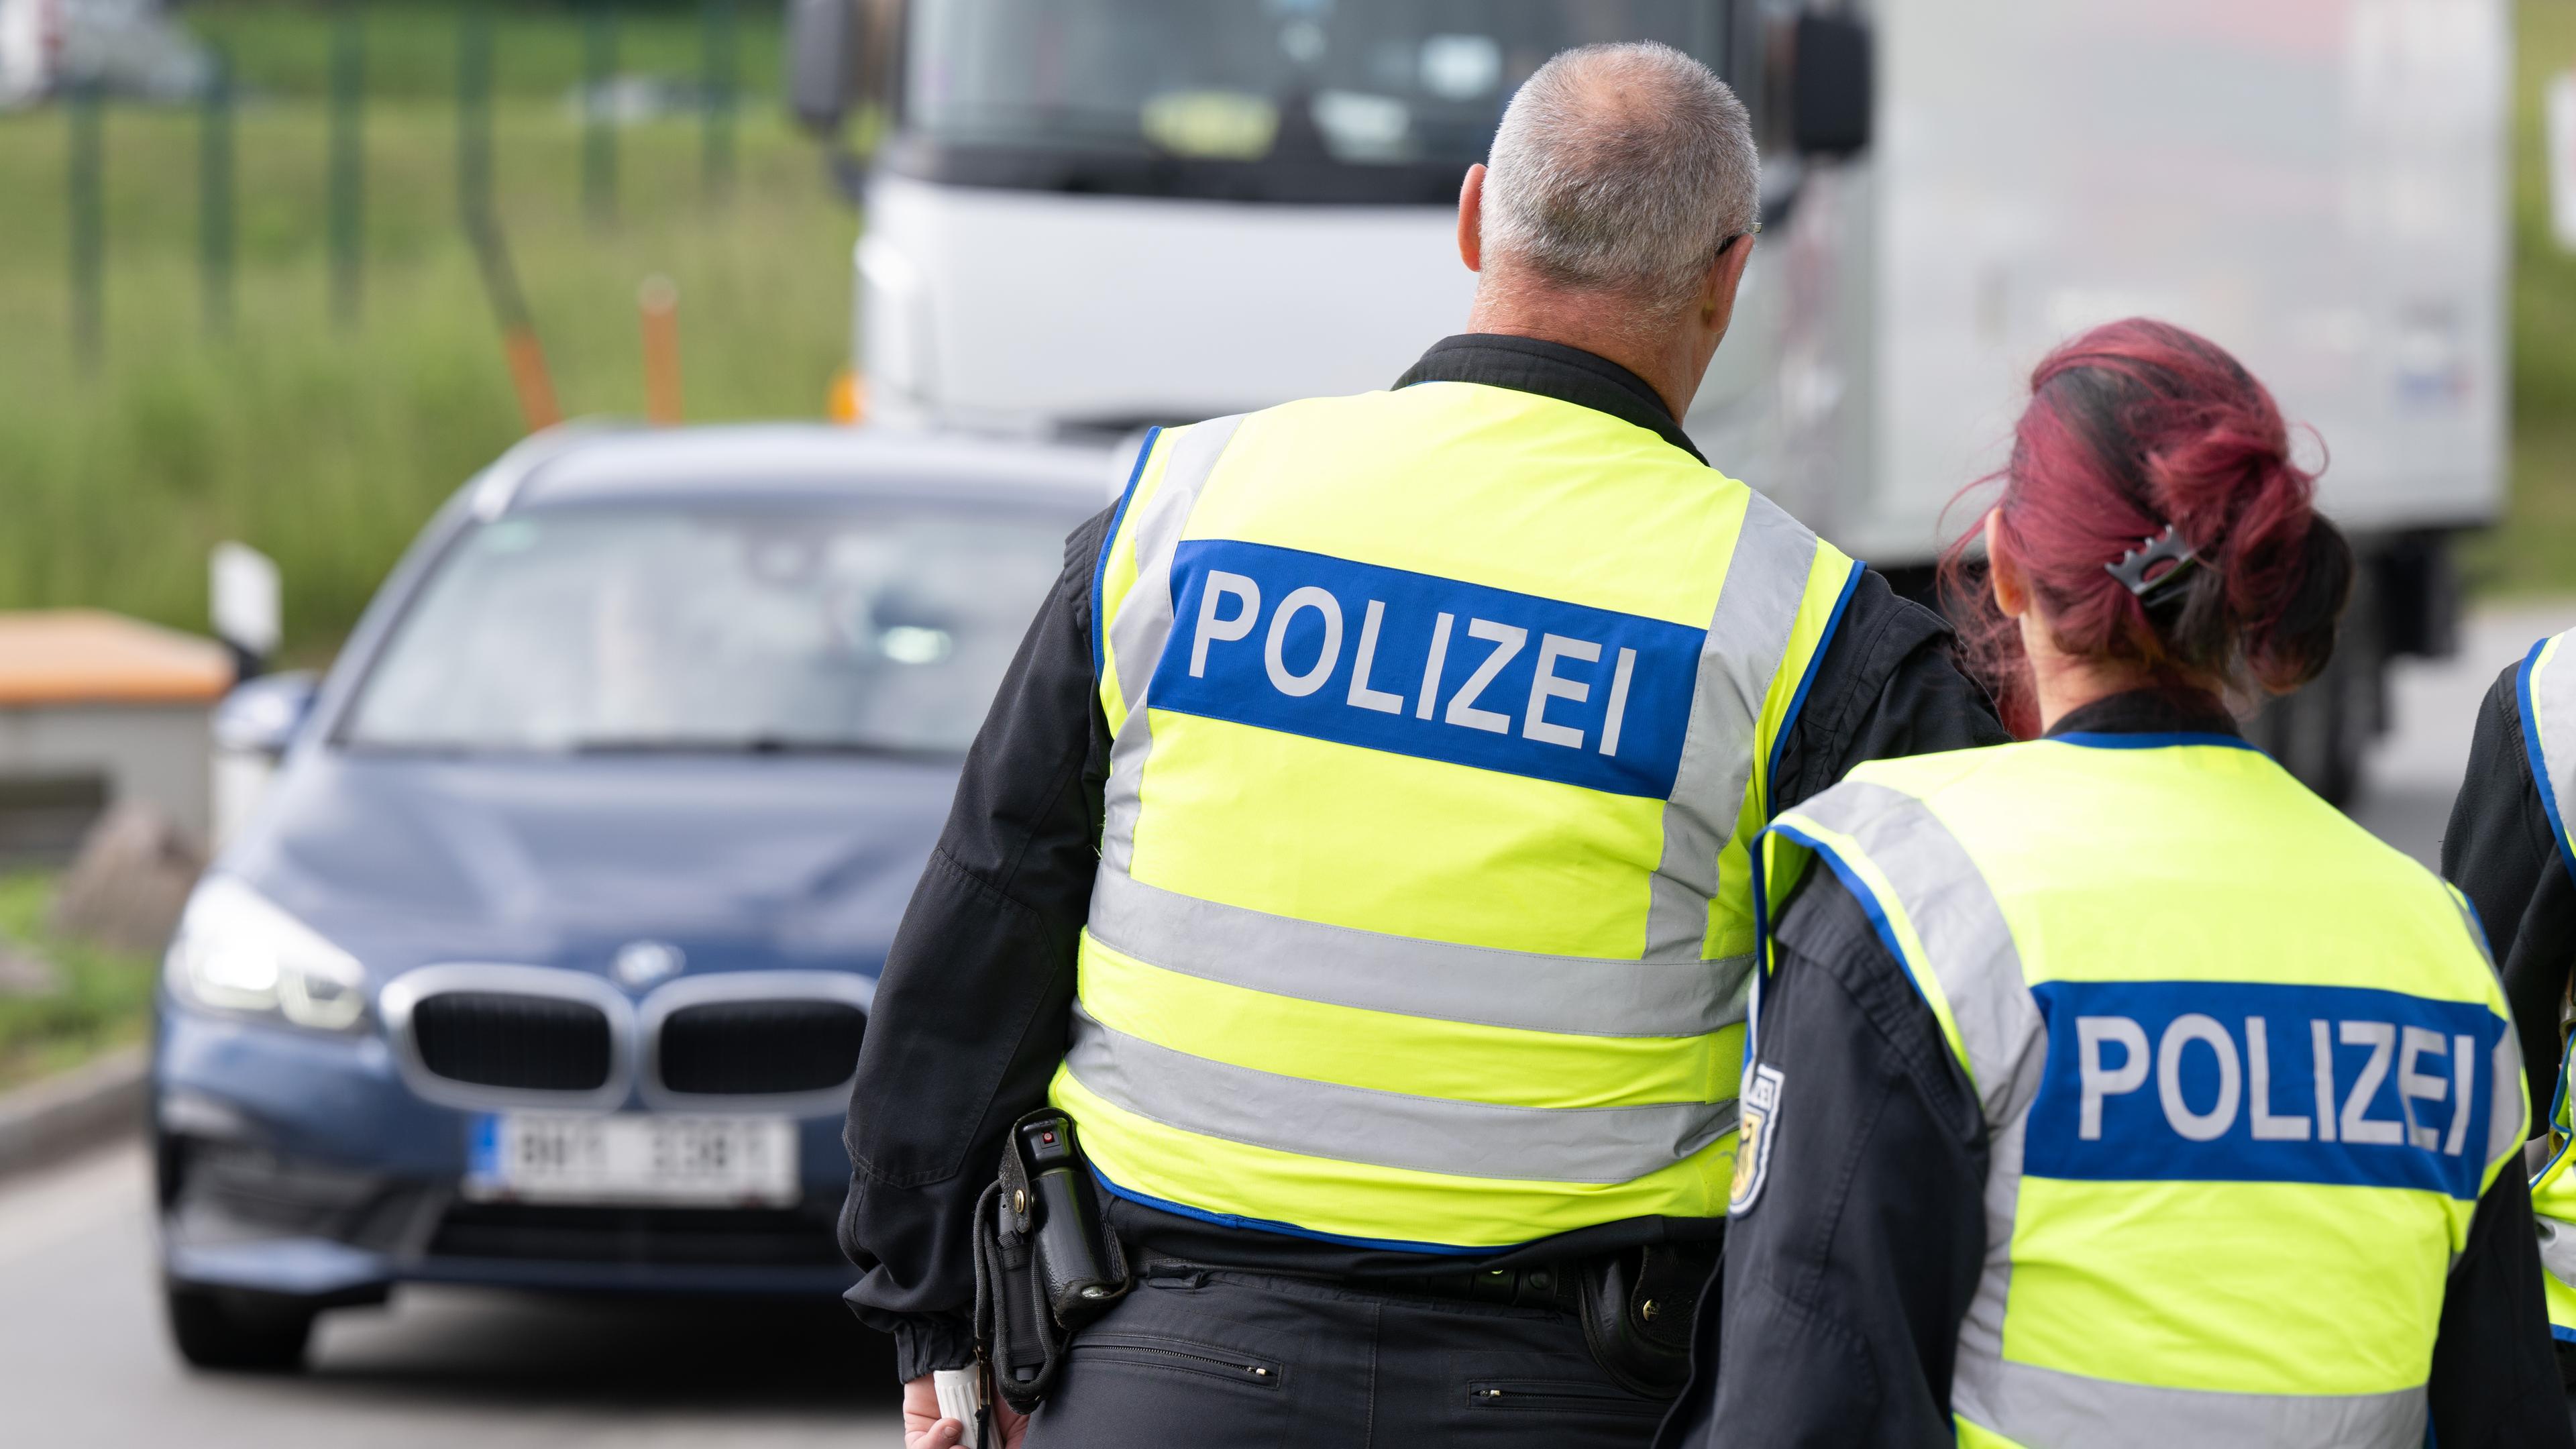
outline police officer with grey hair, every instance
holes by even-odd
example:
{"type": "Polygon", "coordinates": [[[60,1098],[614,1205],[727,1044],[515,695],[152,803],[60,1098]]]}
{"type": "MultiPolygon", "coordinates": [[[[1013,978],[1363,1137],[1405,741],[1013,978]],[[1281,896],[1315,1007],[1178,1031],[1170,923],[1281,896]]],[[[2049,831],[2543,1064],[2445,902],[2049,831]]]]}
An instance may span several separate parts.
{"type": "Polygon", "coordinates": [[[842,1243],[863,1272],[850,1301],[897,1342],[909,1446],[945,1449],[965,1432],[933,1375],[991,1362],[1000,1440],[1057,1448],[1147,1443],[1643,1445],[1687,1371],[1688,1329],[1723,1233],[1755,930],[1748,847],[1765,822],[1862,761],[2001,741],[1989,701],[1953,667],[1945,625],[1704,458],[1679,422],[1728,326],[1757,230],[1757,163],[1745,108],[1705,66],[1663,45],[1568,50],[1527,78],[1460,194],[1458,251],[1479,279],[1468,332],[1436,343],[1389,389],[1161,430],[1142,447],[1122,501],[1072,536],[1063,575],[1000,690],[885,968],[854,1092],[842,1243]]]}

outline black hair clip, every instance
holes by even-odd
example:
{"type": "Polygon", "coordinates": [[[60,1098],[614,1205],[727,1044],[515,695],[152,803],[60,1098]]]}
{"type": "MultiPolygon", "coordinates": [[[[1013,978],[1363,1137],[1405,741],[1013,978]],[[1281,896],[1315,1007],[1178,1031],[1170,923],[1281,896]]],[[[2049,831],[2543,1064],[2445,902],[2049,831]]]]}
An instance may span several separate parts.
{"type": "Polygon", "coordinates": [[[2161,534],[2142,540],[2142,547],[2125,553],[2117,562],[2103,565],[2109,573],[2143,603],[2152,604],[2168,594],[2168,587],[2185,575],[2198,558],[2194,547],[2181,536],[2174,525],[2168,524],[2161,534]],[[2150,579],[2147,571],[2157,563],[2169,561],[2172,565],[2150,579]]]}

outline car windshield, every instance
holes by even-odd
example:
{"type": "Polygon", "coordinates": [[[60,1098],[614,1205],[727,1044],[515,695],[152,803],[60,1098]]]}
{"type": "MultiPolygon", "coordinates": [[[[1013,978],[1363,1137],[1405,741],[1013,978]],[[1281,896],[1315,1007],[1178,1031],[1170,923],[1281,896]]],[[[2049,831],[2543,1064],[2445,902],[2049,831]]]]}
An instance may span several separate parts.
{"type": "Polygon", "coordinates": [[[1270,200],[1372,199],[1343,193],[1430,188],[1429,200],[1453,199],[1459,173],[1481,159],[1512,91],[1551,54],[1573,45],[1631,39],[1664,40],[1724,71],[1733,0],[929,0],[914,6],[903,96],[910,149],[946,153],[928,167],[973,182],[1114,191],[1188,190],[1193,174],[1214,192],[1270,200]],[[996,169],[994,152],[1018,161],[996,169]]]}
{"type": "Polygon", "coordinates": [[[474,528],[444,556],[370,673],[342,739],[355,746],[449,751],[963,752],[981,720],[1010,657],[1060,567],[1066,520],[937,506],[589,507],[529,511],[474,528]]]}

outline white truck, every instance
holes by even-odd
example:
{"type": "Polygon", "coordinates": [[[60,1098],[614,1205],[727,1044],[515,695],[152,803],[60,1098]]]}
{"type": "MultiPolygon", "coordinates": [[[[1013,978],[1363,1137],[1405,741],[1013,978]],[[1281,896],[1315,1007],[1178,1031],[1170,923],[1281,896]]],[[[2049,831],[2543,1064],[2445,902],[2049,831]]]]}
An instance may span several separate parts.
{"type": "Polygon", "coordinates": [[[2030,368],[2049,346],[2090,323],[2145,312],[2200,329],[2240,354],[2330,459],[2321,496],[2368,559],[2334,672],[2257,723],[2274,753],[2329,796],[2343,797],[2381,717],[2386,660],[2448,650],[2456,607],[2451,538],[2499,515],[2504,464],[2507,0],[1945,0],[1940,5],[1782,0],[791,0],[790,92],[800,120],[827,137],[864,110],[878,133],[871,163],[843,162],[867,219],[857,250],[856,355],[873,419],[884,423],[1103,436],[1308,396],[1385,387],[1432,339],[1461,329],[1472,282],[1453,252],[1454,193],[1518,82],[1554,50],[1601,39],[1660,38],[1705,59],[1749,101],[1765,153],[1766,224],[1732,334],[1684,421],[1707,455],[1921,596],[1944,542],[1975,520],[1952,500],[2001,465],[2030,368]]]}
{"type": "Polygon", "coordinates": [[[63,27],[58,0],[0,0],[0,112],[26,108],[42,100],[54,86],[61,61],[63,27]]]}

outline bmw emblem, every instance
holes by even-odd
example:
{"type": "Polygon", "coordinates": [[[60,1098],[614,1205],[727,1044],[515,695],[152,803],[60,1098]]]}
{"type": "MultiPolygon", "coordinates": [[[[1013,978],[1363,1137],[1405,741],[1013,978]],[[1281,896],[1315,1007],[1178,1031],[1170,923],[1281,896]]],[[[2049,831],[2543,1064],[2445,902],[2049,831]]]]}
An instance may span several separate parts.
{"type": "Polygon", "coordinates": [[[631,991],[642,991],[680,973],[686,963],[681,949],[668,943],[654,940],[638,940],[620,947],[613,960],[611,970],[616,980],[631,991]]]}

